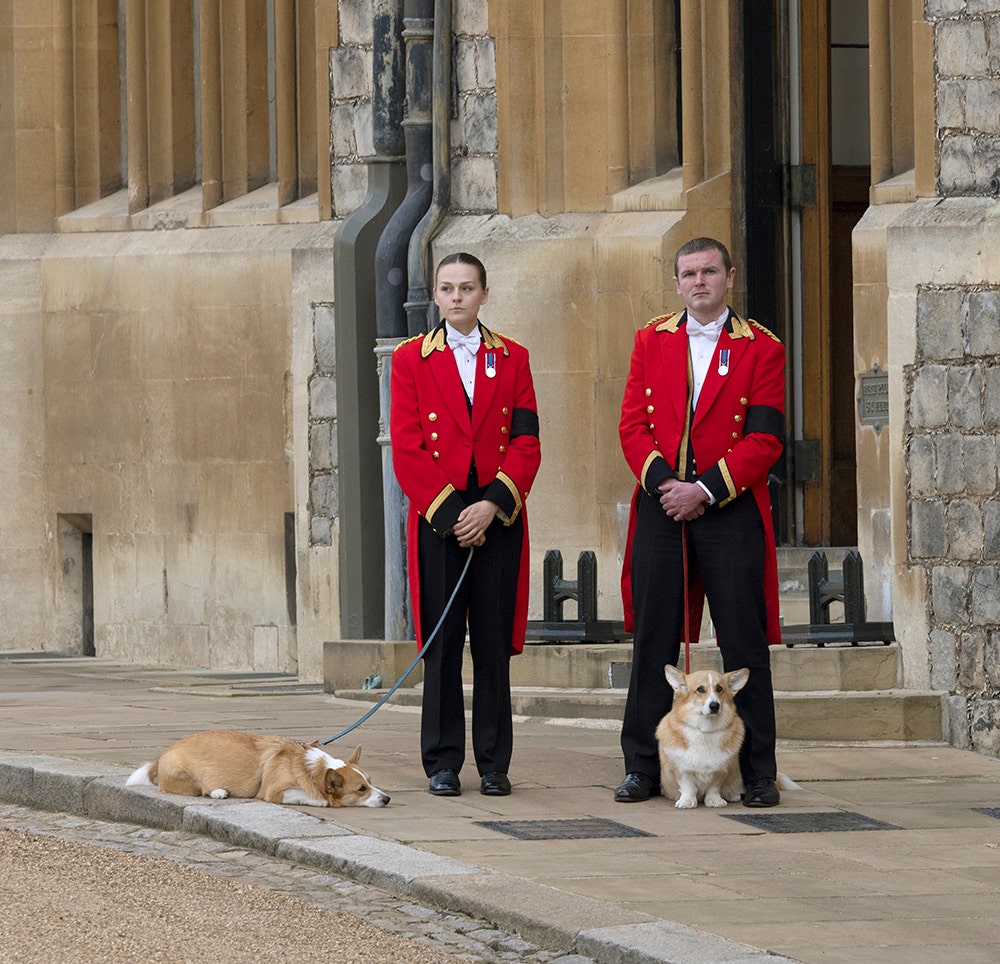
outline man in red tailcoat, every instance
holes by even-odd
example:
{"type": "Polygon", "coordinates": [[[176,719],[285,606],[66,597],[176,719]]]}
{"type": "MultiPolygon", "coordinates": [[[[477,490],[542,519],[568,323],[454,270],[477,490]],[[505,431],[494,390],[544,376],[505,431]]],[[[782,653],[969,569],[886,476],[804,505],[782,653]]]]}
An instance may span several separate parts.
{"type": "Polygon", "coordinates": [[[767,483],[769,471],[783,451],[785,350],[777,338],[757,322],[740,318],[727,304],[736,274],[726,247],[712,238],[698,238],[681,247],[675,259],[675,284],[687,310],[654,319],[636,333],[619,426],[623,454],[636,477],[622,585],[627,627],[634,630],[633,664],[621,737],[626,776],[615,792],[616,802],[640,802],[660,793],[660,769],[654,729],[671,707],[673,693],[664,676],[664,665],[678,663],[687,605],[689,632],[697,640],[703,598],[707,598],[726,672],[748,667],[749,681],[735,699],[747,732],[740,756],[746,807],[771,807],[780,803],[775,756],[775,718],[768,645],[780,643],[776,551],[767,483]]]}

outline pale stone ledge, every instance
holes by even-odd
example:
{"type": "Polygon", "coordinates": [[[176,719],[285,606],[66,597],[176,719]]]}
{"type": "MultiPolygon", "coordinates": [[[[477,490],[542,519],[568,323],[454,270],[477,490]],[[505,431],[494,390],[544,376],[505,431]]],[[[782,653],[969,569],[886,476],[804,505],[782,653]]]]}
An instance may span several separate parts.
{"type": "Polygon", "coordinates": [[[611,210],[616,213],[654,211],[671,211],[686,210],[687,201],[683,188],[683,169],[678,167],[660,176],[645,181],[614,194],[611,199],[611,210]]]}
{"type": "Polygon", "coordinates": [[[202,207],[202,190],[200,185],[132,215],[128,214],[128,193],[125,189],[58,218],[59,233],[111,232],[143,230],[168,230],[203,227],[233,227],[257,225],[314,223],[319,221],[318,195],[312,195],[281,206],[278,202],[278,185],[270,182],[259,189],[205,211],[202,207]]]}

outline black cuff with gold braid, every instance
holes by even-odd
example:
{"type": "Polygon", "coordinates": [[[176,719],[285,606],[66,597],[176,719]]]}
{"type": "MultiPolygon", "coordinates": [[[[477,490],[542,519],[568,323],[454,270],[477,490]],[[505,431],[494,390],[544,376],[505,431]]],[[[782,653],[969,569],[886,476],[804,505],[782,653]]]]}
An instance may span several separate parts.
{"type": "Polygon", "coordinates": [[[465,502],[452,485],[447,485],[432,503],[425,514],[425,518],[437,534],[444,536],[456,523],[460,514],[465,507],[465,502]]]}
{"type": "Polygon", "coordinates": [[[499,515],[502,521],[509,522],[516,513],[518,507],[517,502],[508,487],[501,479],[497,477],[486,489],[483,498],[496,504],[499,509],[499,515]]]}
{"type": "Polygon", "coordinates": [[[676,474],[662,456],[658,454],[648,462],[643,475],[642,484],[645,491],[654,498],[659,498],[658,486],[666,479],[676,477],[676,474]]]}
{"type": "Polygon", "coordinates": [[[719,463],[698,477],[697,481],[703,484],[711,493],[715,501],[714,505],[722,505],[737,494],[727,482],[726,477],[721,467],[725,463],[719,463]]]}

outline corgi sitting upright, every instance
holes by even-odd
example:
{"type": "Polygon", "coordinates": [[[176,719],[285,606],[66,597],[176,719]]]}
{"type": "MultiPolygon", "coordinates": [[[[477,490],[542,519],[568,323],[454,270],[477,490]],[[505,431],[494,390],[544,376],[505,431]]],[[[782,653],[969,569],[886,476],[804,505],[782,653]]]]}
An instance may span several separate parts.
{"type": "Polygon", "coordinates": [[[686,675],[674,666],[666,665],[664,675],[674,691],[672,708],[655,729],[660,755],[662,793],[674,801],[677,808],[695,808],[700,801],[709,807],[726,807],[727,803],[740,799],[743,783],[739,763],[739,753],[744,737],[744,725],[736,710],[734,696],[747,684],[750,670],[743,668],[724,674],[714,671],[700,671],[686,675]]]}

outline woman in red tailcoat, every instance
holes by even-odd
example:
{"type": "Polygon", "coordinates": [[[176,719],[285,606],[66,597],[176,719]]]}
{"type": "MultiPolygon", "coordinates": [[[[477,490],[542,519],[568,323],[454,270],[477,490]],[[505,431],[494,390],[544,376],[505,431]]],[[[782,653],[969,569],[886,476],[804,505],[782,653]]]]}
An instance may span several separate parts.
{"type": "Polygon", "coordinates": [[[432,331],[399,344],[392,357],[390,430],[395,474],[409,502],[407,533],[410,589],[418,646],[426,646],[421,728],[422,761],[432,795],[457,795],[462,791],[459,776],[465,757],[465,723],[461,666],[467,630],[473,667],[472,742],[482,792],[493,796],[510,794],[508,772],[512,749],[509,658],[523,649],[527,617],[529,563],[526,500],[541,461],[537,409],[527,350],[509,337],[493,332],[478,320],[479,309],[489,300],[485,268],[473,255],[461,253],[443,259],[436,272],[434,298],[444,320],[432,331]],[[429,639],[472,551],[470,568],[435,638],[429,639]]]}

